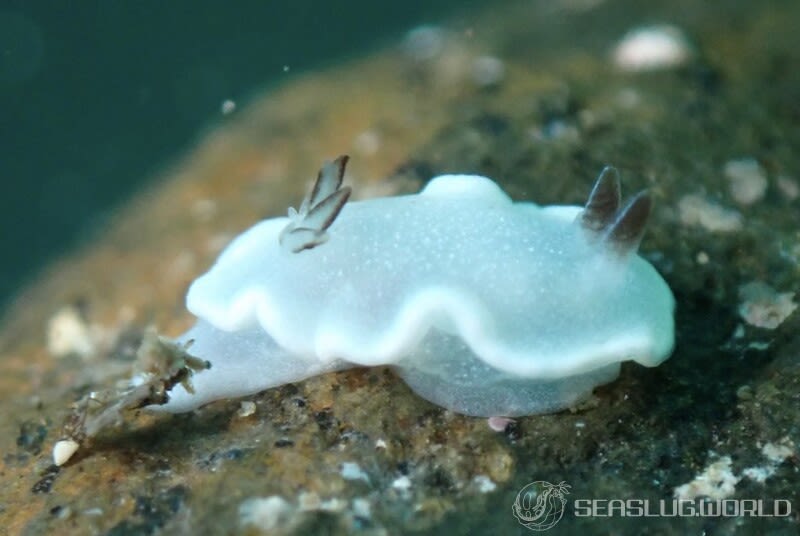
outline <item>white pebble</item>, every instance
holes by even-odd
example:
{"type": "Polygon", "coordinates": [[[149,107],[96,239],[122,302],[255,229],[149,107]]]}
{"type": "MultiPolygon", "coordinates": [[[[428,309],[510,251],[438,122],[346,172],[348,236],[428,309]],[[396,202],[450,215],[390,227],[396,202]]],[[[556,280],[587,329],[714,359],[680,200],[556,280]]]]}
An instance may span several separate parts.
{"type": "Polygon", "coordinates": [[[367,474],[363,471],[357,463],[351,462],[342,462],[341,473],[340,471],[342,477],[347,480],[362,480],[369,483],[369,478],[367,474]]]}
{"type": "Polygon", "coordinates": [[[371,506],[370,501],[364,498],[359,497],[353,499],[352,504],[352,510],[354,515],[361,518],[365,519],[369,519],[371,516],[371,506]]]}
{"type": "Polygon", "coordinates": [[[637,28],[627,33],[617,45],[613,52],[613,59],[616,66],[625,71],[646,71],[672,68],[684,64],[689,58],[691,54],[691,48],[686,37],[680,29],[671,25],[658,25],[637,28]]]}
{"type": "Polygon", "coordinates": [[[443,51],[445,40],[445,33],[441,28],[434,26],[420,26],[409,31],[405,39],[404,46],[405,51],[412,60],[419,61],[425,61],[430,60],[438,56],[443,51]]]}
{"type": "Polygon", "coordinates": [[[770,461],[778,464],[782,463],[787,459],[793,457],[795,454],[794,443],[787,437],[782,440],[782,443],[773,443],[769,442],[764,445],[761,450],[763,455],[770,461]]]}
{"type": "Polygon", "coordinates": [[[479,87],[488,87],[497,85],[502,82],[505,76],[505,64],[498,58],[491,56],[480,56],[472,61],[471,68],[471,77],[473,82],[479,87]]]}
{"type": "Polygon", "coordinates": [[[473,483],[477,488],[480,493],[488,493],[494,491],[497,487],[495,483],[488,477],[484,475],[478,475],[473,478],[473,483]]]}
{"type": "Polygon", "coordinates": [[[752,158],[743,158],[729,161],[725,164],[723,172],[729,183],[729,188],[731,195],[735,201],[743,205],[750,205],[762,199],[766,192],[768,184],[766,173],[757,161],[752,158]]]}
{"type": "Polygon", "coordinates": [[[192,205],[191,208],[192,215],[200,222],[208,222],[212,220],[217,213],[218,209],[216,201],[204,198],[196,200],[192,205]]]}
{"type": "Polygon", "coordinates": [[[64,440],[61,440],[55,443],[52,453],[53,457],[53,461],[56,466],[60,466],[66,463],[74,454],[79,449],[79,444],[75,441],[71,439],[64,440]]]}
{"type": "Polygon", "coordinates": [[[321,500],[318,494],[314,492],[301,492],[298,496],[298,506],[299,510],[304,511],[311,511],[320,510],[321,500]]]}
{"type": "Polygon", "coordinates": [[[787,176],[782,175],[777,178],[777,185],[779,189],[788,200],[793,200],[800,196],[800,186],[797,181],[787,176]]]}
{"type": "Polygon", "coordinates": [[[271,496],[263,498],[257,497],[248,499],[239,505],[239,517],[241,525],[249,525],[264,530],[274,529],[287,523],[295,510],[286,500],[279,496],[271,496]]]}
{"type": "Polygon", "coordinates": [[[732,232],[740,230],[743,224],[741,215],[738,211],[723,207],[697,194],[684,195],[678,203],[678,208],[681,221],[685,225],[702,227],[713,232],[732,232]]]}
{"type": "Polygon", "coordinates": [[[739,308],[739,314],[747,323],[756,327],[767,329],[776,329],[797,307],[797,303],[793,302],[794,292],[779,293],[770,286],[760,281],[754,281],[740,287],[739,294],[741,301],[739,308]]]}
{"type": "Polygon", "coordinates": [[[345,500],[338,498],[331,498],[323,501],[316,492],[301,492],[298,497],[298,509],[305,512],[314,511],[339,512],[343,511],[347,507],[347,503],[345,500]]]}
{"type": "Polygon", "coordinates": [[[515,422],[513,419],[506,417],[495,416],[488,418],[487,422],[490,429],[496,432],[504,432],[509,424],[515,422]]]}
{"type": "Polygon", "coordinates": [[[252,415],[256,412],[256,404],[251,401],[243,401],[240,403],[240,407],[237,412],[237,416],[241,418],[248,417],[252,415]]]}
{"type": "Polygon", "coordinates": [[[628,87],[620,90],[617,94],[615,98],[617,105],[624,109],[628,110],[633,109],[640,105],[642,101],[642,96],[636,89],[628,87]]]}
{"type": "Polygon", "coordinates": [[[221,112],[224,116],[230,114],[236,110],[236,105],[235,101],[228,99],[223,101],[220,107],[221,112]]]}
{"type": "Polygon", "coordinates": [[[59,310],[49,321],[47,331],[47,344],[48,352],[55,357],[65,357],[69,355],[77,355],[84,358],[90,357],[95,351],[95,346],[90,326],[85,322],[76,308],[71,306],[66,306],[59,310]]]}
{"type": "Polygon", "coordinates": [[[729,456],[724,456],[708,466],[690,482],[675,488],[673,494],[675,498],[682,500],[693,500],[699,497],[707,497],[713,500],[723,500],[734,494],[736,484],[741,480],[731,471],[732,461],[729,456]]]}
{"type": "Polygon", "coordinates": [[[353,142],[353,146],[356,151],[365,156],[371,156],[375,154],[379,151],[381,144],[381,138],[375,130],[369,129],[357,135],[353,142]]]}
{"type": "Polygon", "coordinates": [[[395,489],[403,491],[410,489],[412,484],[408,476],[403,476],[399,477],[392,482],[391,486],[395,489]]]}

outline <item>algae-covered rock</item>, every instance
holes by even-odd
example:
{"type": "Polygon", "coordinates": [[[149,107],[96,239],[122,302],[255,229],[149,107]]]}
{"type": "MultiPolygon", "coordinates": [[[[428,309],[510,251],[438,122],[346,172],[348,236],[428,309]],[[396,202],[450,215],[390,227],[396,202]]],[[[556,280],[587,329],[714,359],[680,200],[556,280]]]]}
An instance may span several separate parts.
{"type": "Polygon", "coordinates": [[[781,320],[758,324],[739,317],[747,298],[739,290],[757,281],[784,297],[798,286],[798,2],[525,2],[411,31],[405,41],[362,59],[306,75],[238,106],[98,233],[98,239],[49,267],[38,281],[22,290],[0,325],[0,450],[3,451],[0,523],[10,533],[528,533],[511,511],[520,490],[534,481],[555,485],[566,502],[554,532],[784,534],[800,530],[800,338],[797,311],[769,317],[781,320]],[[52,465],[52,445],[61,439],[71,405],[128,377],[148,325],[177,336],[193,322],[183,303],[187,285],[203,272],[232,237],[262,218],[298,203],[321,160],[350,153],[349,179],[354,198],[417,191],[431,176],[449,171],[489,175],[514,197],[543,203],[581,203],[598,169],[613,163],[626,177],[626,192],[649,188],[656,206],[641,248],[677,296],[677,347],[671,359],[654,369],[625,365],[619,378],[578,409],[516,419],[493,431],[484,420],[454,415],[415,396],[390,369],[359,369],[320,376],[239,401],[219,401],[190,414],[167,417],[127,411],[120,426],[108,426],[60,468],[52,465]],[[591,502],[632,499],[670,511],[673,498],[762,500],[764,514],[775,505],[792,505],[776,517],[636,517],[635,511],[591,502]],[[667,25],[678,30],[685,54],[648,70],[615,65],[613,50],[639,29],[667,25]],[[736,226],[715,227],[719,214],[736,214],[736,226]],[[757,185],[730,162],[748,162],[757,185]],[[698,483],[719,482],[712,493],[698,483]]]}

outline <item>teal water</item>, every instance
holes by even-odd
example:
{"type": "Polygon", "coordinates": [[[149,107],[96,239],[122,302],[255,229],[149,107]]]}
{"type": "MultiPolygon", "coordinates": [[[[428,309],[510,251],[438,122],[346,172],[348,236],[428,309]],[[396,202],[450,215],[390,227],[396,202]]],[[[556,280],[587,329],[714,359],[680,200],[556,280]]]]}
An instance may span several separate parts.
{"type": "Polygon", "coordinates": [[[0,265],[0,307],[44,263],[79,243],[90,231],[100,229],[105,216],[158,169],[192,143],[203,127],[219,118],[224,100],[240,100],[255,90],[345,57],[363,53],[395,39],[414,25],[434,20],[481,1],[439,0],[386,3],[351,0],[332,2],[297,0],[290,2],[241,1],[233,4],[211,0],[168,2],[110,2],[99,0],[71,3],[42,0],[4,2],[0,9],[0,219],[3,259],[0,265]]]}

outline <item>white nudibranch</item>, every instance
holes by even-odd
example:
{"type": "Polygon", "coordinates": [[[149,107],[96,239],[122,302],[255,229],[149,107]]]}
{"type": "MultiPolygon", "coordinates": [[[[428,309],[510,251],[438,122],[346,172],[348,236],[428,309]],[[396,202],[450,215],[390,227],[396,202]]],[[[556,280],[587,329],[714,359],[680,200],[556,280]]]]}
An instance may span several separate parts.
{"type": "Polygon", "coordinates": [[[323,165],[312,192],[290,216],[264,220],[239,236],[225,249],[209,272],[195,280],[188,291],[187,307],[199,320],[178,342],[193,339],[192,354],[211,363],[211,369],[193,375],[194,393],[179,384],[172,388],[166,405],[150,408],[181,413],[217,399],[239,397],[323,373],[358,366],[391,366],[420,396],[456,412],[476,416],[514,416],[555,411],[579,402],[597,386],[616,379],[622,361],[633,360],[645,366],[657,366],[670,355],[674,343],[673,294],[651,264],[636,254],[650,209],[650,198],[642,192],[621,208],[619,180],[614,168],[603,169],[585,206],[538,206],[529,202],[513,202],[491,179],[473,175],[446,175],[433,178],[419,194],[346,203],[350,190],[341,187],[347,156],[323,165]]]}

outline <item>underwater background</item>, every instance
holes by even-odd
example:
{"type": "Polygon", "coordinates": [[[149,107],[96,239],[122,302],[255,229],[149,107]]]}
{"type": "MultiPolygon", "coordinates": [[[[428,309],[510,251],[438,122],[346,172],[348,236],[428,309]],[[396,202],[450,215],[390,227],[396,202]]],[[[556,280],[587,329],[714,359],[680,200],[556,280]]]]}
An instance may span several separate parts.
{"type": "Polygon", "coordinates": [[[93,0],[74,3],[11,0],[0,5],[0,130],[2,193],[0,197],[0,225],[7,254],[0,268],[0,307],[46,262],[101,230],[113,210],[218,121],[225,101],[238,102],[267,87],[285,82],[300,73],[373,50],[397,38],[414,25],[441,18],[455,8],[464,9],[482,2],[447,0],[382,3],[357,1],[320,2],[309,0],[286,2],[240,1],[233,4],[210,0],[167,2],[110,2],[93,0]]]}
{"type": "Polygon", "coordinates": [[[0,175],[4,260],[0,272],[0,455],[0,533],[25,534],[532,534],[517,515],[534,515],[527,505],[548,493],[547,510],[533,527],[548,534],[799,534],[800,520],[800,327],[796,293],[800,276],[800,2],[793,0],[741,1],[540,0],[499,2],[355,3],[238,3],[6,2],[0,10],[0,175]],[[671,358],[654,369],[625,362],[620,377],[571,410],[494,423],[449,412],[416,396],[389,367],[330,373],[175,417],[132,412],[85,443],[61,468],[54,465],[51,450],[73,425],[73,404],[129,378],[148,326],[173,337],[193,324],[184,302],[187,287],[236,235],[263,217],[282,214],[302,197],[322,160],[350,153],[346,179],[355,199],[415,192],[437,173],[462,172],[491,176],[514,199],[581,204],[602,165],[619,167],[625,196],[647,187],[655,203],[640,252],[668,282],[676,298],[676,348],[671,358]],[[727,515],[675,515],[676,501],[750,509],[727,515]],[[649,504],[650,517],[627,506],[649,504]]]}

